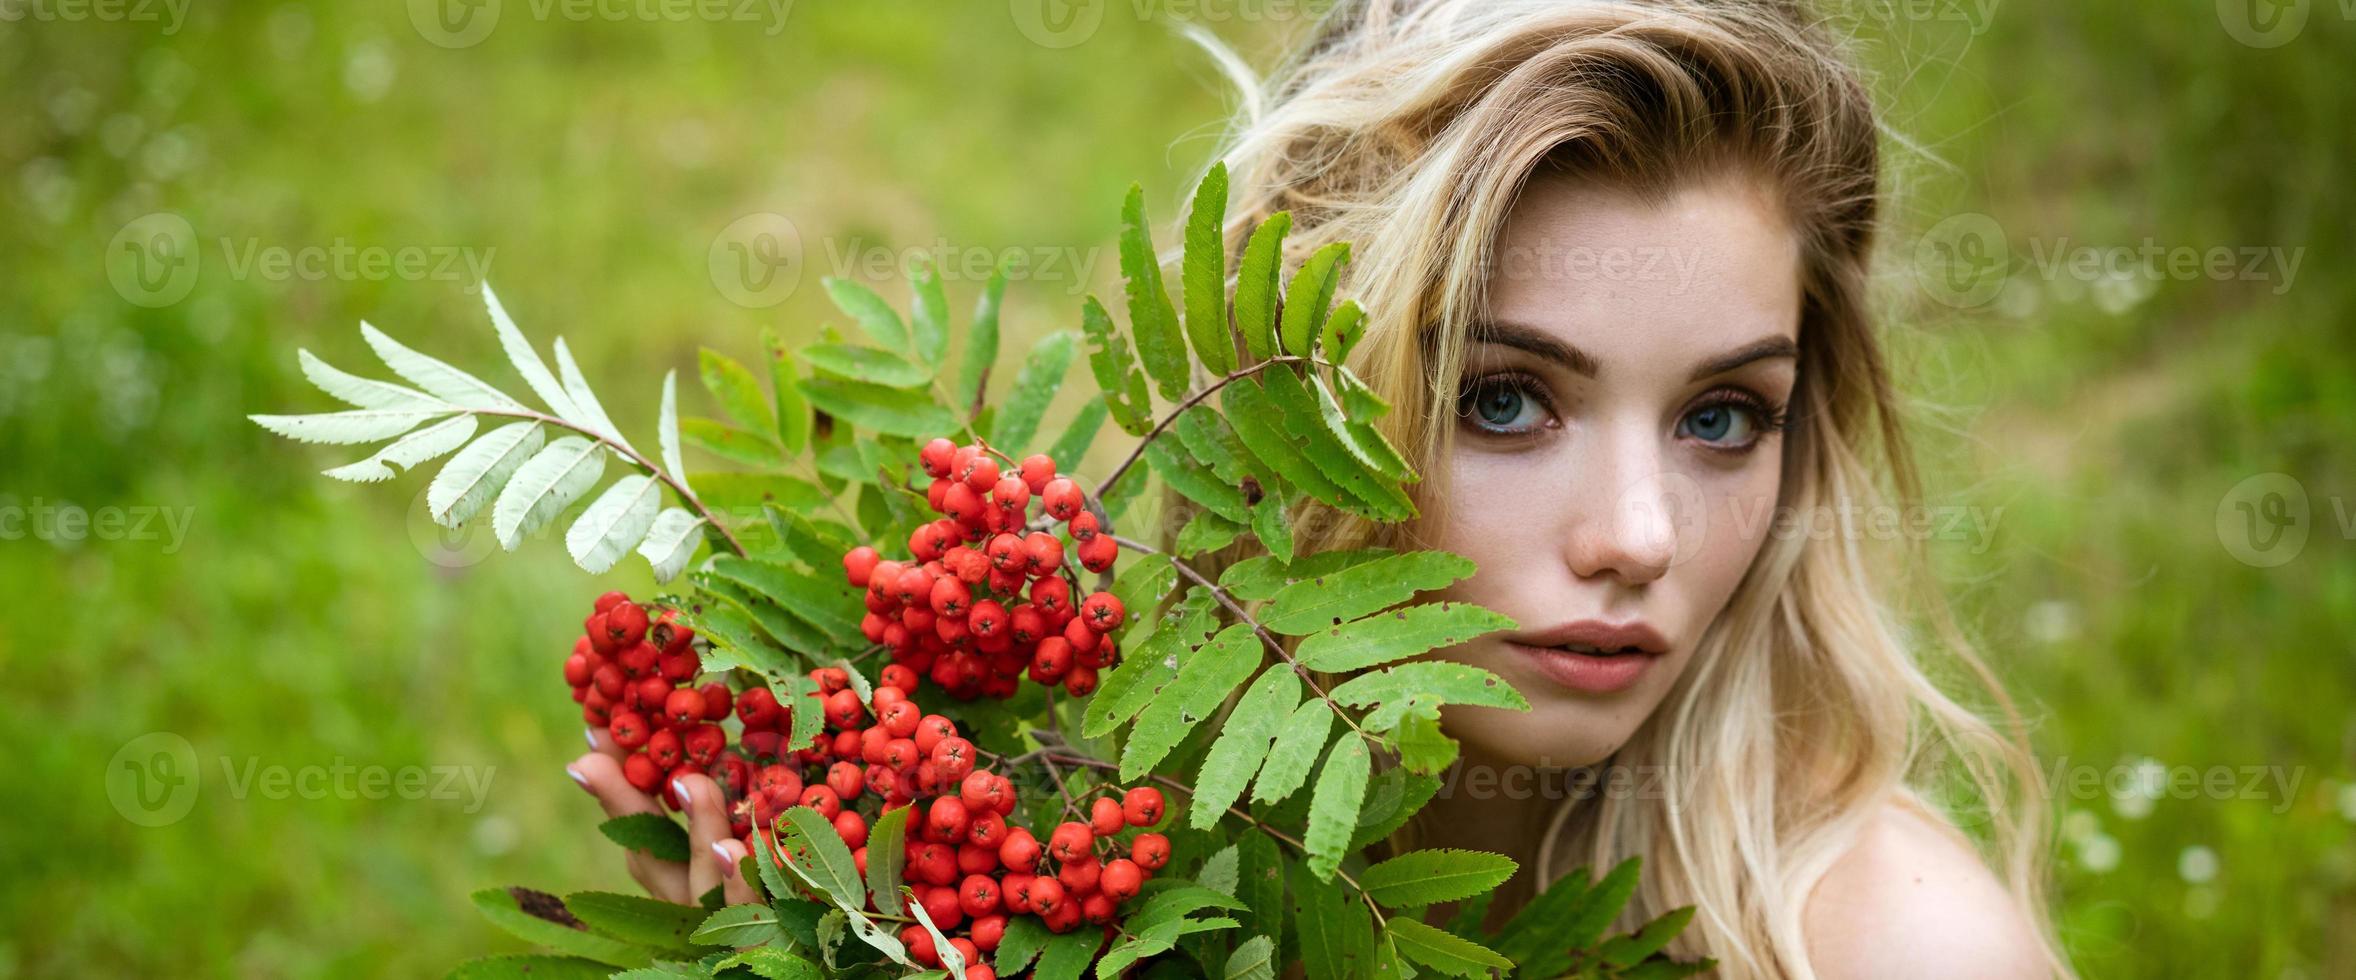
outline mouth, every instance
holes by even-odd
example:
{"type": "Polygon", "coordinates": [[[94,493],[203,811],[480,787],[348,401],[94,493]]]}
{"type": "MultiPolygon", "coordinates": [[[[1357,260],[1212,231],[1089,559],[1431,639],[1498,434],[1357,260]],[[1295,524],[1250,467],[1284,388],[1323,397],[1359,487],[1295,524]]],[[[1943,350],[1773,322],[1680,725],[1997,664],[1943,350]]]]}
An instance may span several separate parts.
{"type": "Polygon", "coordinates": [[[1593,620],[1572,623],[1539,632],[1506,637],[1507,644],[1547,678],[1571,690],[1596,694],[1614,693],[1632,687],[1670,647],[1665,638],[1641,620],[1617,625],[1593,620]]]}

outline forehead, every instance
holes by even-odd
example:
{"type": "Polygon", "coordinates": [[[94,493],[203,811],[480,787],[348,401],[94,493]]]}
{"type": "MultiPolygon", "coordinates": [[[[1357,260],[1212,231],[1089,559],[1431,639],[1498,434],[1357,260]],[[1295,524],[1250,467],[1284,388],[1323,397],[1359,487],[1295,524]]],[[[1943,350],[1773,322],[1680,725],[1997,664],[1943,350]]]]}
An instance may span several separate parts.
{"type": "Polygon", "coordinates": [[[1497,240],[1489,275],[1486,319],[1544,330],[1593,353],[1602,362],[1664,350],[1704,353],[1778,334],[1797,340],[1800,300],[1800,252],[1795,234],[1761,183],[1734,175],[1685,184],[1654,196],[1561,175],[1534,176],[1516,201],[1497,240]]]}

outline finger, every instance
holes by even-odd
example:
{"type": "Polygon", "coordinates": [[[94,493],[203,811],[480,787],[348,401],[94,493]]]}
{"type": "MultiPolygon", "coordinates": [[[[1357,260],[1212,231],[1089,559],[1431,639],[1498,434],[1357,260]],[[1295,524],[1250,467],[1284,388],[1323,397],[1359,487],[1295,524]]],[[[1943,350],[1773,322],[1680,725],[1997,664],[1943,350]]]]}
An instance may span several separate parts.
{"type": "Polygon", "coordinates": [[[751,883],[742,876],[742,862],[748,852],[741,841],[731,838],[714,842],[713,849],[715,856],[721,863],[725,903],[730,905],[760,902],[760,896],[751,883]]]}
{"type": "Polygon", "coordinates": [[[690,857],[687,884],[692,896],[699,897],[712,888],[724,883],[725,875],[712,845],[731,838],[730,827],[720,789],[715,781],[702,774],[689,774],[673,782],[674,789],[687,800],[685,811],[688,817],[690,841],[690,857]]]}
{"type": "MultiPolygon", "coordinates": [[[[608,818],[661,811],[659,803],[630,784],[622,774],[620,765],[611,757],[596,752],[582,756],[566,767],[568,773],[597,799],[608,818]]],[[[628,851],[627,865],[632,877],[653,896],[666,901],[685,904],[694,900],[694,895],[687,894],[688,878],[686,864],[657,859],[639,851],[628,851]]]]}
{"type": "Polygon", "coordinates": [[[585,735],[590,749],[619,761],[625,758],[630,753],[615,742],[606,726],[586,726],[585,735]]]}

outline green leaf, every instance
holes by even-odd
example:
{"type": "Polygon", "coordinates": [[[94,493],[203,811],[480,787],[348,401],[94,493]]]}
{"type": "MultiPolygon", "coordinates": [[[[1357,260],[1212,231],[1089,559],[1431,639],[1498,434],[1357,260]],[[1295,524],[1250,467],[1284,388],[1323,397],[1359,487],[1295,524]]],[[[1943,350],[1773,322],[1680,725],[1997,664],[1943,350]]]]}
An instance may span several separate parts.
{"type": "Polygon", "coordinates": [[[780,908],[781,914],[789,902],[803,902],[801,889],[796,888],[792,879],[781,865],[781,859],[772,833],[756,825],[753,836],[754,852],[744,863],[752,866],[752,873],[756,873],[764,891],[774,907],[780,908]]]}
{"type": "Polygon", "coordinates": [[[955,407],[960,414],[972,413],[978,406],[999,349],[999,311],[1006,281],[1006,272],[1002,262],[992,273],[977,300],[966,347],[963,353],[955,391],[959,402],[955,407]]]}
{"type": "Polygon", "coordinates": [[[1102,932],[1094,928],[1085,928],[1055,936],[1046,942],[1031,980],[1077,980],[1096,955],[1103,942],[1102,932]]]}
{"type": "Polygon", "coordinates": [[[1093,399],[1081,405],[1073,419],[1047,454],[1056,462],[1058,474],[1069,473],[1079,468],[1110,410],[1101,399],[1093,399]]]}
{"type": "Polygon", "coordinates": [[[1490,892],[1471,897],[1459,903],[1446,926],[1447,931],[1469,939],[1479,940],[1483,931],[1482,925],[1495,899],[1495,892],[1490,892]]]}
{"type": "Polygon", "coordinates": [[[1260,622],[1271,631],[1292,635],[1309,635],[1404,602],[1420,592],[1441,589],[1474,573],[1476,566],[1467,558],[1445,551],[1415,551],[1388,556],[1294,582],[1275,592],[1260,622]]]}
{"type": "Polygon", "coordinates": [[[1257,936],[1238,945],[1230,955],[1224,977],[1228,980],[1276,980],[1277,976],[1273,959],[1273,943],[1268,936],[1257,936]]]}
{"type": "Polygon", "coordinates": [[[1513,962],[1481,945],[1446,932],[1411,917],[1393,916],[1386,920],[1386,936],[1403,955],[1415,962],[1452,976],[1474,977],[1487,976],[1491,970],[1513,970],[1513,962]]]}
{"type": "Polygon", "coordinates": [[[664,948],[684,948],[705,914],[699,907],[677,904],[636,895],[592,891],[572,893],[566,897],[565,904],[576,916],[593,928],[630,942],[664,948]]]}
{"type": "Polygon", "coordinates": [[[928,259],[920,263],[910,272],[912,297],[910,322],[916,354],[924,364],[937,367],[945,358],[949,334],[947,304],[939,276],[928,259]]]}
{"type": "Polygon", "coordinates": [[[1310,345],[1326,322],[1339,276],[1339,267],[1349,258],[1350,246],[1348,242],[1332,242],[1320,248],[1307,259],[1296,273],[1286,291],[1279,339],[1285,353],[1304,356],[1313,353],[1310,345]]]}
{"type": "Polygon", "coordinates": [[[991,443],[1013,456],[1030,443],[1046,410],[1060,388],[1074,355],[1076,336],[1068,331],[1059,331],[1041,339],[1029,353],[1012,390],[1000,405],[991,432],[991,443]]]}
{"type": "Polygon", "coordinates": [[[1250,521],[1249,507],[1240,491],[1234,486],[1224,482],[1213,472],[1183,452],[1183,447],[1166,438],[1156,438],[1144,444],[1144,453],[1155,474],[1180,494],[1235,524],[1244,524],[1250,521]]]}
{"type": "Polygon", "coordinates": [[[864,907],[867,895],[851,852],[829,822],[812,808],[788,807],[779,817],[779,844],[787,849],[788,866],[844,909],[856,911],[864,907]]]}
{"type": "Polygon", "coordinates": [[[611,967],[588,959],[539,955],[501,955],[478,958],[463,963],[448,975],[448,980],[602,980],[609,976],[621,976],[612,971],[611,967]]]}
{"type": "Polygon", "coordinates": [[[786,939],[787,935],[782,928],[779,913],[769,905],[748,903],[723,907],[709,914],[690,937],[690,941],[698,945],[731,947],[754,946],[786,939]]]}
{"type": "Polygon", "coordinates": [[[1370,772],[1370,755],[1363,739],[1346,736],[1336,742],[1323,764],[1313,793],[1304,842],[1309,870],[1320,878],[1331,879],[1346,853],[1364,801],[1370,772]]]}
{"type": "Polygon", "coordinates": [[[758,513],[766,503],[808,511],[824,509],[830,505],[832,498],[818,487],[804,480],[777,474],[711,471],[691,474],[690,482],[707,506],[719,511],[758,513]]]}
{"type": "Polygon", "coordinates": [[[1422,774],[1438,773],[1454,762],[1458,755],[1458,744],[1443,732],[1436,718],[1410,713],[1393,730],[1393,741],[1400,754],[1402,767],[1411,772],[1422,774]]]}
{"type": "Polygon", "coordinates": [[[877,911],[890,915],[902,915],[904,907],[902,871],[906,855],[907,823],[911,807],[900,807],[883,814],[870,829],[870,844],[883,843],[882,847],[869,846],[866,883],[877,911]]]}
{"type": "Polygon", "coordinates": [[[836,306],[855,321],[866,334],[879,345],[889,350],[904,351],[909,349],[908,334],[897,313],[881,297],[865,286],[856,282],[834,277],[825,277],[822,282],[836,306]]]}
{"type": "Polygon", "coordinates": [[[1268,556],[1260,556],[1240,561],[1228,567],[1220,576],[1219,584],[1235,599],[1252,601],[1270,599],[1287,586],[1321,576],[1332,574],[1356,565],[1392,556],[1398,553],[1388,548],[1366,548],[1362,549],[1324,551],[1287,561],[1268,556]]]}
{"type": "Polygon", "coordinates": [[[1105,308],[1092,294],[1083,303],[1083,334],[1087,341],[1091,368],[1106,404],[1115,422],[1133,435],[1145,436],[1153,427],[1151,398],[1145,377],[1135,361],[1126,336],[1118,332],[1105,308]]]}
{"type": "Polygon", "coordinates": [[[1259,635],[1247,623],[1232,625],[1185,658],[1175,679],[1163,688],[1144,709],[1123,747],[1120,763],[1121,781],[1134,782],[1168,755],[1193,729],[1217,713],[1222,702],[1260,666],[1263,656],[1259,635]]]}
{"type": "Polygon", "coordinates": [[[1224,418],[1207,406],[1198,406],[1180,413],[1171,427],[1178,435],[1189,456],[1210,469],[1221,483],[1239,486],[1248,478],[1260,475],[1259,469],[1224,418]]]}
{"type": "Polygon", "coordinates": [[[1353,300],[1343,300],[1331,313],[1320,332],[1320,348],[1329,362],[1338,364],[1346,362],[1348,355],[1363,335],[1364,310],[1353,300]]]}
{"type": "Polygon", "coordinates": [[[677,822],[660,813],[636,813],[605,820],[599,827],[600,831],[611,840],[627,849],[643,852],[658,860],[681,863],[688,859],[688,834],[677,822]]]}
{"type": "Polygon", "coordinates": [[[365,459],[323,471],[323,475],[336,479],[364,483],[385,481],[459,448],[473,437],[479,424],[477,417],[472,415],[456,415],[425,428],[407,434],[365,459]]]}
{"type": "Polygon", "coordinates": [[[511,552],[521,544],[523,537],[538,530],[597,485],[603,474],[607,450],[580,436],[568,436],[551,441],[517,470],[492,505],[493,530],[502,547],[511,552]]]}
{"type": "Polygon", "coordinates": [[[1243,915],[1248,931],[1279,941],[1284,932],[1285,910],[1285,858],[1275,841],[1264,833],[1254,829],[1241,832],[1238,845],[1240,851],[1237,896],[1246,910],[1243,915]]]}
{"type": "Polygon", "coordinates": [[[1386,838],[1403,826],[1437,794],[1441,787],[1440,781],[1431,775],[1414,773],[1399,767],[1389,767],[1376,772],[1369,783],[1368,802],[1354,831],[1350,847],[1354,852],[1386,838]]]}
{"type": "Polygon", "coordinates": [[[1200,768],[1191,805],[1190,822],[1196,828],[1210,830],[1236,801],[1258,771],[1279,728],[1299,703],[1302,688],[1298,677],[1288,665],[1279,664],[1268,667],[1240,698],[1200,768]]]}
{"type": "Polygon", "coordinates": [[[1374,942],[1370,915],[1363,904],[1344,894],[1339,883],[1321,879],[1299,867],[1292,876],[1296,930],[1302,963],[1307,980],[1348,980],[1361,974],[1372,963],[1374,942]]]}
{"type": "Polygon", "coordinates": [[[1290,212],[1279,211],[1271,215],[1256,228],[1248,241],[1239,267],[1235,298],[1235,319],[1250,354],[1256,359],[1264,359],[1276,354],[1275,327],[1283,262],[1283,241],[1291,226],[1290,212]]]}
{"type": "Polygon", "coordinates": [[[812,377],[799,382],[800,389],[813,405],[851,424],[873,432],[919,438],[934,436],[957,428],[957,420],[951,412],[929,399],[907,391],[861,382],[812,377]]]}
{"type": "Polygon", "coordinates": [[[1009,917],[992,965],[995,972],[1002,976],[1013,976],[1029,966],[1047,944],[1052,935],[1037,916],[1016,915],[1009,917]]]}
{"type": "Polygon", "coordinates": [[[963,978],[967,966],[962,955],[938,926],[921,902],[907,904],[907,909],[932,941],[946,976],[963,978]]]}
{"type": "Polygon", "coordinates": [[[1518,624],[1512,619],[1479,606],[1454,601],[1413,605],[1353,620],[1306,636],[1297,647],[1296,657],[1305,668],[1332,673],[1349,673],[1460,643],[1497,631],[1516,628],[1518,624]]]}
{"type": "Polygon", "coordinates": [[[800,357],[815,370],[846,379],[902,389],[920,387],[930,382],[934,374],[930,367],[910,361],[900,354],[875,348],[848,344],[820,344],[804,348],[800,357]]]}
{"type": "Polygon", "coordinates": [[[700,450],[730,461],[755,466],[775,467],[783,465],[784,459],[778,447],[763,437],[708,418],[688,417],[680,420],[680,432],[685,442],[700,450]]]}
{"type": "Polygon", "coordinates": [[[1270,553],[1269,557],[1278,562],[1289,562],[1295,557],[1291,526],[1284,497],[1269,491],[1253,508],[1252,531],[1270,553]]]}
{"type": "Polygon", "coordinates": [[[470,899],[486,918],[503,930],[527,942],[613,966],[638,966],[652,961],[650,953],[625,941],[588,932],[555,896],[520,888],[486,888],[473,893],[470,899]],[[535,911],[526,911],[527,900],[535,911]]]}
{"type": "Polygon", "coordinates": [[[1467,665],[1437,661],[1416,661],[1361,674],[1333,688],[1328,694],[1335,702],[1354,707],[1378,706],[1362,719],[1366,728],[1385,731],[1395,727],[1411,712],[1432,718],[1441,703],[1527,710],[1529,705],[1518,691],[1491,672],[1467,665]]]}
{"type": "MultiPolygon", "coordinates": [[[[1259,380],[1245,379],[1228,383],[1220,391],[1222,412],[1252,456],[1289,485],[1298,487],[1317,499],[1350,512],[1381,521],[1387,516],[1370,508],[1328,477],[1322,468],[1307,455],[1302,439],[1292,433],[1283,417],[1285,411],[1274,402],[1259,380]]],[[[1264,373],[1283,373],[1282,367],[1264,373]]]]}
{"type": "Polygon", "coordinates": [[[1399,481],[1375,471],[1361,456],[1365,451],[1345,445],[1297,374],[1287,365],[1261,373],[1265,393],[1278,410],[1277,422],[1298,445],[1302,455],[1327,479],[1345,492],[1343,497],[1335,501],[1337,506],[1375,521],[1396,522],[1412,518],[1416,512],[1413,502],[1399,486],[1399,481]]]}
{"type": "Polygon", "coordinates": [[[799,457],[808,447],[813,421],[809,405],[798,386],[800,372],[793,354],[772,329],[763,325],[759,335],[763,348],[767,352],[776,410],[774,425],[777,439],[786,457],[799,457]]]}
{"type": "Polygon", "coordinates": [[[1142,186],[1132,183],[1123,207],[1120,257],[1131,328],[1144,367],[1166,399],[1177,400],[1186,393],[1191,378],[1190,363],[1174,309],[1165,291],[1143,210],[1142,186]]]}
{"type": "Polygon", "coordinates": [[[1279,729],[1255,788],[1254,799],[1260,802],[1273,803],[1283,800],[1301,786],[1323,750],[1335,716],[1325,701],[1312,699],[1299,705],[1279,729]]]}
{"type": "Polygon", "coordinates": [[[1223,161],[1215,163],[1196,188],[1186,230],[1182,286],[1186,311],[1186,327],[1197,357],[1212,374],[1225,375],[1236,368],[1235,342],[1228,320],[1225,283],[1225,253],[1223,229],[1228,191],[1228,172],[1223,161]]]}
{"type": "Polygon", "coordinates": [[[766,442],[775,415],[753,375],[742,364],[722,353],[707,347],[699,349],[699,365],[702,382],[728,415],[739,425],[751,430],[766,442]]]}
{"type": "Polygon", "coordinates": [[[1379,903],[1387,907],[1420,907],[1461,900],[1492,891],[1510,878],[1519,865],[1503,855],[1478,850],[1430,849],[1408,852],[1373,865],[1357,876],[1361,887],[1379,903]]]}
{"type": "Polygon", "coordinates": [[[741,967],[769,980],[823,980],[824,975],[818,966],[804,958],[774,947],[761,947],[742,950],[714,964],[714,969],[719,970],[741,967]]]}
{"type": "Polygon", "coordinates": [[[1604,961],[1616,967],[1630,967],[1661,951],[1689,924],[1695,913],[1695,906],[1685,906],[1666,913],[1641,927],[1637,932],[1607,940],[1600,949],[1604,961]]]}

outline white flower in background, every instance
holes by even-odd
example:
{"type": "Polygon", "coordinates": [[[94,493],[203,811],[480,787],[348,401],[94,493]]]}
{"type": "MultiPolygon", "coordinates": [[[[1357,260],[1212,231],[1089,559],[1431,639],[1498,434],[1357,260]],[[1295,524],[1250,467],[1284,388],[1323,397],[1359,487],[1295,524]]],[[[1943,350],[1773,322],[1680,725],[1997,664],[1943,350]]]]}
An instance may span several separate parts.
{"type": "Polygon", "coordinates": [[[2077,842],[2100,833],[2099,817],[2089,811],[2073,808],[2065,817],[2062,823],[2062,838],[2068,841],[2077,842]]]}
{"type": "Polygon", "coordinates": [[[2122,853],[2121,847],[2116,839],[2098,831],[2077,841],[2077,853],[2079,864],[2087,871],[2097,874],[2107,873],[2118,866],[2122,853]]]}
{"type": "Polygon", "coordinates": [[[2167,768],[2156,760],[2146,757],[2134,764],[2123,787],[2113,786],[2113,809],[2122,819],[2139,820],[2151,813],[2154,803],[2165,791],[2168,778],[2167,768]]]}
{"type": "Polygon", "coordinates": [[[2200,885],[2214,880],[2219,868],[2219,856],[2210,848],[2203,845],[2192,845],[2184,849],[2179,855],[2178,870],[2179,876],[2189,883],[2200,885]]]}
{"type": "Polygon", "coordinates": [[[2344,819],[2356,823],[2356,782],[2341,784],[2336,795],[2337,810],[2344,819]]]}
{"type": "Polygon", "coordinates": [[[2026,610],[2024,628],[2029,637],[2040,644],[2051,645],[2068,641],[2078,634],[2077,611],[2073,604],[2063,600],[2044,600],[2033,604],[2026,610]]]}

